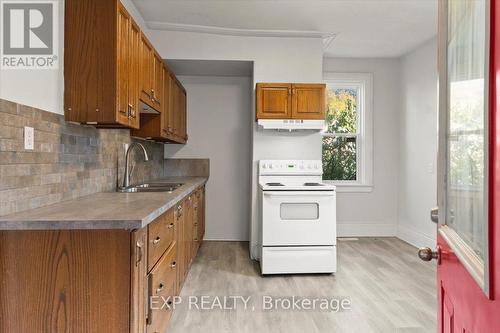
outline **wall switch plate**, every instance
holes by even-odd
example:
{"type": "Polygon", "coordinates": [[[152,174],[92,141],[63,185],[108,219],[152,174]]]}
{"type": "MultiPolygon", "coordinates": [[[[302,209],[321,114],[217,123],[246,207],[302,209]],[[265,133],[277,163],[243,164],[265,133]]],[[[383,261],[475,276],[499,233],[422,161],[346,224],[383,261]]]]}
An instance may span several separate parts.
{"type": "Polygon", "coordinates": [[[25,126],[24,129],[24,149],[27,150],[33,150],[34,148],[34,128],[32,127],[25,126]]]}

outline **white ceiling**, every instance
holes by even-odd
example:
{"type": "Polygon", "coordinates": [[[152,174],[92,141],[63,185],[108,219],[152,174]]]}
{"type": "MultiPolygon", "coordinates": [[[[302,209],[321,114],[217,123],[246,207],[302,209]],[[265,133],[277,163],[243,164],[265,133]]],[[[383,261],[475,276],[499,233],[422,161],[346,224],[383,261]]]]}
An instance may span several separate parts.
{"type": "Polygon", "coordinates": [[[397,57],[411,50],[420,44],[436,35],[437,29],[437,0],[133,0],[149,27],[155,29],[207,32],[234,35],[318,37],[325,37],[325,55],[335,57],[397,57]]]}

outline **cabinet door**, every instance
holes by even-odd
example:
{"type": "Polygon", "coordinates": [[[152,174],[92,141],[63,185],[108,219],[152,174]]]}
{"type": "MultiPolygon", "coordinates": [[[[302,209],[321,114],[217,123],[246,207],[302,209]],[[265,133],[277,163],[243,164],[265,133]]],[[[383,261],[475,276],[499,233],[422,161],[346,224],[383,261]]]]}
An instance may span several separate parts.
{"type": "Polygon", "coordinates": [[[286,119],[291,118],[291,84],[283,83],[258,83],[256,87],[256,119],[286,119]]]}
{"type": "Polygon", "coordinates": [[[172,128],[171,134],[175,137],[177,137],[179,133],[179,127],[178,129],[179,124],[178,117],[179,110],[178,106],[179,94],[179,88],[175,78],[171,76],[170,81],[169,103],[170,111],[169,118],[169,122],[172,128]]]}
{"type": "Polygon", "coordinates": [[[155,52],[153,52],[153,59],[152,57],[153,65],[153,79],[151,91],[152,99],[154,106],[157,110],[161,110],[162,98],[163,90],[162,92],[163,82],[163,62],[160,56],[155,52]]]}
{"type": "Polygon", "coordinates": [[[170,79],[169,73],[165,66],[163,66],[163,76],[162,83],[163,87],[162,91],[161,124],[161,136],[165,138],[168,137],[170,128],[171,128],[169,121],[169,116],[170,110],[169,101],[170,79]]]}
{"type": "Polygon", "coordinates": [[[148,105],[152,103],[151,99],[151,95],[153,75],[153,49],[151,45],[144,35],[141,33],[141,60],[140,83],[140,88],[141,86],[140,95],[141,99],[148,105]]]}
{"type": "Polygon", "coordinates": [[[184,90],[180,87],[179,88],[179,113],[180,125],[179,123],[180,131],[180,136],[181,142],[186,142],[187,140],[187,105],[186,94],[184,90]]]}
{"type": "Polygon", "coordinates": [[[292,119],[325,119],[325,109],[326,105],[325,92],[326,88],[325,84],[292,84],[292,119]]]}
{"type": "Polygon", "coordinates": [[[128,75],[128,80],[129,84],[128,89],[128,103],[130,120],[129,121],[130,127],[137,129],[139,128],[139,90],[139,84],[140,80],[139,76],[140,70],[140,55],[141,33],[137,24],[131,19],[129,34],[130,41],[129,42],[129,59],[130,59],[128,75]]]}
{"type": "Polygon", "coordinates": [[[177,228],[176,231],[177,256],[178,271],[177,272],[177,285],[176,290],[177,294],[180,293],[184,280],[185,273],[186,269],[185,262],[185,256],[184,235],[185,229],[183,213],[183,204],[178,204],[175,210],[175,224],[177,228]]]}
{"type": "Polygon", "coordinates": [[[196,255],[199,247],[199,194],[199,190],[198,190],[192,195],[193,201],[193,233],[193,259],[196,255]]]}
{"type": "Polygon", "coordinates": [[[192,211],[192,200],[191,195],[184,201],[184,205],[183,210],[184,210],[185,238],[185,260],[186,274],[189,269],[191,263],[192,257],[192,249],[193,239],[192,232],[193,234],[192,211]]]}
{"type": "Polygon", "coordinates": [[[151,270],[156,264],[158,260],[172,244],[175,240],[175,229],[174,212],[173,210],[169,210],[154,221],[148,225],[148,269],[151,270]]]}
{"type": "MultiPolygon", "coordinates": [[[[98,34],[97,39],[93,32],[99,23],[104,24],[109,23],[95,20],[103,11],[98,11],[96,7],[80,0],[66,0],[64,4],[65,15],[64,24],[64,105],[65,120],[79,123],[98,122],[102,116],[103,110],[97,111],[100,107],[100,94],[104,89],[102,81],[103,74],[102,69],[108,69],[104,74],[114,75],[114,68],[108,64],[114,62],[112,56],[106,57],[106,61],[102,61],[94,55],[102,53],[102,45],[110,45],[110,39],[98,34]]],[[[114,116],[116,100],[111,103],[113,107],[111,110],[114,116]]],[[[112,91],[111,98],[114,98],[114,91],[112,91]]]]}
{"type": "Polygon", "coordinates": [[[117,86],[117,101],[116,120],[119,124],[128,126],[129,122],[129,108],[128,104],[129,82],[130,56],[129,39],[131,19],[130,17],[122,5],[120,5],[118,10],[117,21],[117,86]]]}
{"type": "Polygon", "coordinates": [[[146,332],[146,318],[148,310],[147,305],[148,289],[147,278],[147,232],[146,228],[135,230],[132,234],[131,243],[131,294],[130,333],[142,333],[146,332]]]}
{"type": "Polygon", "coordinates": [[[173,309],[173,301],[172,297],[175,296],[175,291],[177,283],[177,247],[175,242],[159,260],[149,275],[148,282],[149,291],[148,293],[150,302],[149,302],[147,322],[147,333],[156,333],[165,332],[173,309]]]}
{"type": "Polygon", "coordinates": [[[197,202],[198,210],[198,222],[197,220],[198,226],[197,230],[198,232],[198,240],[200,244],[203,240],[204,236],[204,228],[205,230],[204,221],[204,190],[202,187],[198,192],[198,204],[197,202]]]}

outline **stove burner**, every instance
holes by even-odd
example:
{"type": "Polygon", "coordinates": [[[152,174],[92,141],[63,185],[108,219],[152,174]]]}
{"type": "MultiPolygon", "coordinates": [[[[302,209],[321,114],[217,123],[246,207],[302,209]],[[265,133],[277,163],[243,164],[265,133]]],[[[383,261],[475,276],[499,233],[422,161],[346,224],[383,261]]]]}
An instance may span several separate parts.
{"type": "Polygon", "coordinates": [[[284,186],[284,184],[275,182],[270,182],[272,183],[266,183],[266,185],[271,186],[284,186]]]}
{"type": "Polygon", "coordinates": [[[323,186],[325,185],[320,183],[306,182],[308,183],[304,183],[304,186],[323,186]]]}

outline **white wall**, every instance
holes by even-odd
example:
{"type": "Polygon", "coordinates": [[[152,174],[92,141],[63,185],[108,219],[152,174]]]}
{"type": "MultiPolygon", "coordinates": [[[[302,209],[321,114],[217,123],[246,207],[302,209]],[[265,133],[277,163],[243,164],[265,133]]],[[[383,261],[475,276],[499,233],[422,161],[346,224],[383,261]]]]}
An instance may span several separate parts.
{"type": "MultiPolygon", "coordinates": [[[[435,149],[435,125],[436,113],[435,49],[432,41],[400,59],[325,59],[324,70],[342,72],[374,72],[374,189],[372,193],[340,193],[338,200],[339,235],[396,235],[417,245],[432,242],[435,233],[434,226],[428,220],[428,211],[435,203],[435,174],[428,173],[429,168],[435,170],[435,149]],[[398,130],[400,125],[402,129],[400,137],[398,130]]],[[[145,31],[163,58],[178,59],[232,60],[254,61],[253,90],[254,82],[320,82],[322,78],[322,40],[312,38],[273,38],[222,36],[198,33],[157,31],[145,31]]],[[[0,70],[0,98],[9,100],[57,113],[63,113],[63,75],[64,1],[60,0],[59,13],[59,33],[60,65],[58,70],[0,70]]],[[[251,225],[257,226],[256,196],[256,164],[259,159],[321,159],[321,138],[319,134],[279,134],[256,130],[254,119],[250,117],[248,125],[251,130],[252,141],[250,149],[252,168],[251,225]]],[[[144,22],[130,0],[122,0],[141,27],[145,28],[144,22]]],[[[244,233],[239,229],[233,232],[243,239],[244,233]]],[[[254,101],[252,97],[250,114],[254,114],[254,101]]],[[[256,244],[255,239],[251,245],[254,250],[256,244]]],[[[257,238],[254,228],[253,239],[257,238]]]]}
{"type": "MultiPolygon", "coordinates": [[[[318,38],[281,38],[224,36],[198,33],[163,31],[151,31],[150,38],[162,57],[168,59],[240,60],[254,61],[254,72],[252,89],[255,82],[322,82],[322,57],[323,47],[322,40],[318,38]]],[[[252,148],[252,172],[251,223],[253,227],[250,235],[251,241],[252,256],[257,258],[257,194],[256,189],[257,161],[261,159],[321,159],[321,138],[318,133],[310,134],[291,134],[264,133],[256,129],[255,121],[252,117],[248,126],[253,129],[252,148]]],[[[252,96],[252,116],[254,115],[254,100],[252,96]]],[[[207,221],[207,226],[213,222],[207,221]]]]}
{"type": "Polygon", "coordinates": [[[337,210],[338,232],[339,236],[396,236],[397,224],[397,204],[399,147],[399,117],[400,111],[399,88],[399,62],[398,58],[378,59],[364,58],[360,59],[332,58],[325,58],[323,68],[325,72],[350,72],[373,73],[373,114],[374,164],[373,191],[368,193],[348,193],[342,192],[337,194],[337,210]]]}
{"type": "MultiPolygon", "coordinates": [[[[58,5],[59,17],[58,21],[59,33],[58,37],[59,45],[59,65],[58,69],[44,69],[32,70],[24,69],[12,70],[0,69],[0,98],[35,107],[46,111],[63,114],[64,82],[63,72],[64,64],[64,0],[59,0],[58,5]]],[[[146,28],[144,21],[135,7],[130,0],[122,0],[122,2],[136,20],[142,29],[146,28]]],[[[148,36],[149,32],[145,30],[148,36]]]]}
{"type": "Polygon", "coordinates": [[[429,214],[432,207],[436,206],[436,167],[437,145],[437,40],[434,38],[401,58],[401,80],[400,142],[398,216],[398,237],[416,246],[424,246],[435,247],[436,225],[430,221],[429,214]]]}
{"type": "Polygon", "coordinates": [[[187,145],[165,145],[165,154],[166,158],[210,158],[210,176],[206,188],[206,221],[206,239],[213,240],[248,240],[250,212],[251,140],[251,129],[250,124],[252,116],[251,108],[252,86],[250,77],[178,76],[187,91],[188,119],[188,129],[189,139],[187,145]]]}

